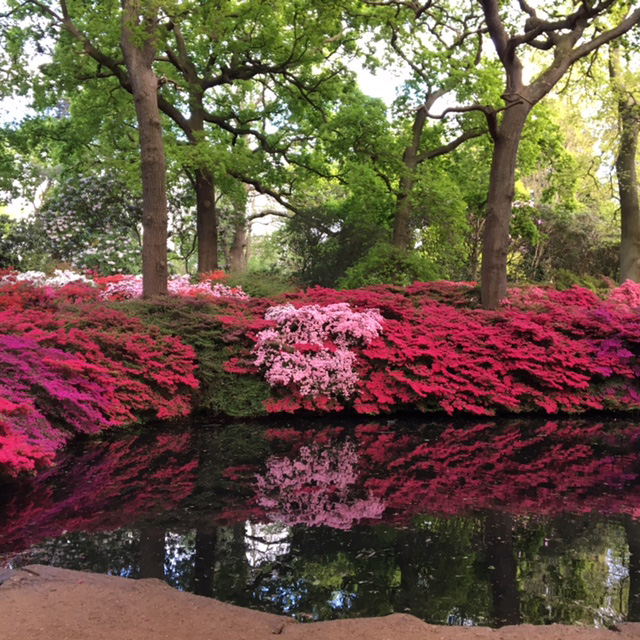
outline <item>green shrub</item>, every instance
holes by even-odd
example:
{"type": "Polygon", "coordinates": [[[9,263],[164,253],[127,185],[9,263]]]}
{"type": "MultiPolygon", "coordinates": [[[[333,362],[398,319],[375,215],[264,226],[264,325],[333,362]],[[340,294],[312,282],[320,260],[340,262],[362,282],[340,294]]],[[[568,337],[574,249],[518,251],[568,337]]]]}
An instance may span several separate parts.
{"type": "Polygon", "coordinates": [[[282,276],[261,271],[248,271],[247,273],[234,275],[233,274],[228,283],[231,286],[240,286],[248,294],[253,297],[274,297],[286,292],[296,291],[298,288],[292,280],[282,276]]]}
{"type": "Polygon", "coordinates": [[[417,252],[405,252],[388,244],[378,244],[369,251],[363,259],[347,270],[345,275],[338,283],[339,288],[348,289],[354,289],[369,285],[382,284],[409,285],[417,281],[425,282],[441,279],[442,275],[437,266],[429,259],[417,252]]]}
{"type": "Polygon", "coordinates": [[[232,417],[254,417],[266,414],[263,403],[269,396],[269,384],[260,377],[226,372],[222,366],[233,355],[234,347],[223,340],[224,330],[216,315],[225,312],[208,303],[193,299],[167,298],[158,300],[137,300],[118,303],[127,312],[138,317],[144,322],[158,327],[166,333],[176,336],[195,349],[198,359],[198,368],[196,374],[201,383],[198,407],[211,412],[232,417]]]}
{"type": "Polygon", "coordinates": [[[588,289],[597,294],[601,295],[609,291],[613,283],[607,278],[603,276],[597,277],[589,275],[579,275],[567,269],[556,269],[551,274],[551,283],[557,290],[565,290],[577,285],[588,289]]]}

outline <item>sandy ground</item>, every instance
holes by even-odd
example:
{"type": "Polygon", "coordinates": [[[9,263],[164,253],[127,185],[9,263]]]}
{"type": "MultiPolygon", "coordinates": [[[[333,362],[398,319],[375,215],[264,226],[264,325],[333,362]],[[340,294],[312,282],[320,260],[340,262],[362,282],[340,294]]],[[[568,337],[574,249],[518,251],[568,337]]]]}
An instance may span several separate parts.
{"type": "Polygon", "coordinates": [[[498,629],[429,626],[411,615],[399,614],[379,618],[300,624],[284,617],[252,611],[213,600],[177,591],[157,580],[132,580],[34,565],[20,571],[0,573],[0,639],[7,640],[253,640],[272,639],[274,635],[281,635],[287,640],[571,640],[623,640],[640,637],[640,624],[622,624],[617,631],[600,630],[561,626],[538,627],[526,625],[498,629]]]}

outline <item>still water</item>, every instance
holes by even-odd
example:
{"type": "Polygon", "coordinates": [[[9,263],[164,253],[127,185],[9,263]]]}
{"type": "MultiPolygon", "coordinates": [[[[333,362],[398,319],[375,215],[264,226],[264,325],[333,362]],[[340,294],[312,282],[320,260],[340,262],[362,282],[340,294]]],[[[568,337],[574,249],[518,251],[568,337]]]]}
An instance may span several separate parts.
{"type": "Polygon", "coordinates": [[[0,486],[0,568],[39,563],[137,578],[160,577],[180,589],[261,610],[291,615],[302,621],[409,612],[431,623],[481,625],[570,623],[602,626],[640,618],[640,425],[613,419],[601,423],[586,419],[498,421],[467,423],[388,421],[311,423],[293,419],[276,423],[196,424],[179,428],[155,427],[142,434],[126,433],[105,441],[85,443],[63,453],[49,472],[0,486]]]}

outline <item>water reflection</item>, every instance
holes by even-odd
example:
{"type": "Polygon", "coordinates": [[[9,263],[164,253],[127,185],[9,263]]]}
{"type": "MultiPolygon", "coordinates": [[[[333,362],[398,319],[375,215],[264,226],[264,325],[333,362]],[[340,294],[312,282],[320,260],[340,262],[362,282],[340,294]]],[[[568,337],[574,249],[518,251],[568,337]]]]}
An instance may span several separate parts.
{"type": "Polygon", "coordinates": [[[404,610],[433,623],[464,624],[567,623],[609,624],[626,618],[640,621],[640,506],[638,426],[620,421],[606,426],[583,420],[557,421],[486,423],[469,425],[388,423],[288,426],[267,430],[261,425],[241,424],[126,437],[113,442],[94,443],[62,455],[55,470],[1,488],[0,564],[16,566],[36,562],[126,576],[162,578],[181,589],[264,610],[293,615],[302,620],[381,615],[404,610]]]}

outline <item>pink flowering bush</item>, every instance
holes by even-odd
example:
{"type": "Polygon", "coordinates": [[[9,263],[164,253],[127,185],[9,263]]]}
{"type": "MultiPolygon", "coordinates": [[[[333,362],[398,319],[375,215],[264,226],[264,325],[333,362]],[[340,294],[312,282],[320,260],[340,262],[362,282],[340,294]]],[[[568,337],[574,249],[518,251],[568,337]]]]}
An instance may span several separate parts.
{"type": "Polygon", "coordinates": [[[273,386],[293,386],[303,395],[316,395],[323,394],[348,398],[352,396],[358,382],[356,367],[357,356],[351,347],[367,345],[382,332],[382,317],[376,309],[353,311],[348,303],[335,303],[322,307],[318,305],[307,305],[297,308],[290,304],[273,307],[266,311],[265,320],[275,323],[274,327],[267,328],[259,332],[254,350],[256,366],[264,370],[266,380],[273,386]]]}
{"type": "MultiPolygon", "coordinates": [[[[168,294],[184,297],[197,297],[205,299],[227,297],[241,299],[248,299],[247,294],[239,287],[231,287],[207,278],[196,284],[191,284],[190,275],[173,275],[168,282],[168,294]]],[[[143,290],[142,276],[137,275],[118,275],[101,278],[99,277],[94,280],[103,288],[100,295],[103,300],[125,300],[142,298],[143,290]]]]}
{"type": "Polygon", "coordinates": [[[194,391],[199,386],[195,375],[195,352],[178,339],[106,305],[99,299],[97,289],[82,283],[71,282],[59,288],[34,286],[28,282],[14,281],[0,285],[0,475],[35,470],[51,462],[54,453],[76,434],[96,434],[105,429],[132,423],[141,418],[169,419],[187,415],[191,409],[194,391]]]}

